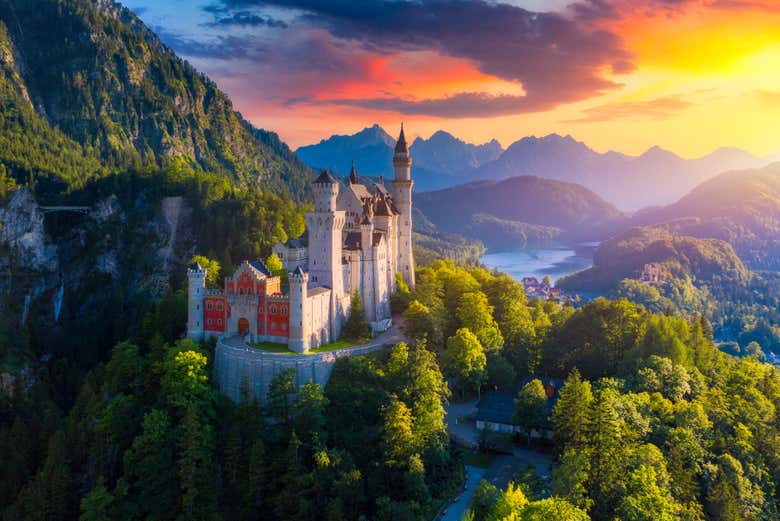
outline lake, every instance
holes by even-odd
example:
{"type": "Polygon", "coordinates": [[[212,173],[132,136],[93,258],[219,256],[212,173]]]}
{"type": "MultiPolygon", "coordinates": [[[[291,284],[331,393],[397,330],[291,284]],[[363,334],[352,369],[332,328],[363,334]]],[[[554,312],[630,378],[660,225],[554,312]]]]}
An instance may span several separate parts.
{"type": "Polygon", "coordinates": [[[524,277],[535,277],[539,279],[548,274],[555,281],[560,277],[591,267],[593,263],[593,255],[599,243],[578,243],[576,244],[547,244],[542,246],[521,248],[513,251],[495,252],[488,252],[479,260],[487,266],[502,271],[519,281],[524,277]]]}

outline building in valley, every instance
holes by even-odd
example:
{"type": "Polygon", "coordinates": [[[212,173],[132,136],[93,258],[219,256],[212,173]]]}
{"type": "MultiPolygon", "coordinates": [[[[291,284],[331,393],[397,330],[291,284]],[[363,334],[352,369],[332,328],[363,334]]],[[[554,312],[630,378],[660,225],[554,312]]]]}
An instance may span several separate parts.
{"type": "Polygon", "coordinates": [[[314,182],[315,209],[306,215],[306,232],[302,238],[275,245],[273,251],[279,256],[288,272],[289,284],[284,288],[279,277],[271,274],[261,262],[244,261],[231,276],[226,277],[222,289],[206,289],[206,270],[196,263],[188,267],[189,293],[188,336],[195,339],[239,335],[253,342],[269,341],[287,344],[292,351],[302,353],[337,340],[342,326],[350,312],[352,295],[357,292],[361,295],[366,319],[374,331],[384,331],[390,324],[390,295],[395,289],[397,272],[411,288],[415,283],[412,243],[412,195],[413,181],[410,176],[412,162],[402,126],[393,157],[394,177],[388,188],[381,178],[377,183],[362,183],[353,164],[348,184],[344,189],[326,170],[314,182]]]}

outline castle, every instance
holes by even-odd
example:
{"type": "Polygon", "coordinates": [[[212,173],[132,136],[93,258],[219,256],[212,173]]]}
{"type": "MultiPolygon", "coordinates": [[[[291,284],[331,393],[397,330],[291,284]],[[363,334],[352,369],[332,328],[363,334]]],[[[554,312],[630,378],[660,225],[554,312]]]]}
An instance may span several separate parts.
{"type": "Polygon", "coordinates": [[[302,238],[275,245],[272,251],[279,256],[288,274],[289,286],[284,292],[280,277],[272,275],[261,262],[244,261],[231,276],[226,277],[222,289],[206,288],[206,270],[197,263],[190,265],[187,272],[189,287],[187,336],[191,338],[242,336],[252,342],[273,342],[286,344],[290,350],[302,353],[337,340],[342,326],[350,312],[352,296],[356,291],[361,296],[366,320],[377,333],[390,326],[390,295],[395,289],[397,272],[411,288],[415,285],[414,262],[412,248],[412,197],[411,160],[402,125],[393,156],[394,178],[388,191],[381,177],[379,183],[361,184],[353,162],[347,187],[342,191],[338,182],[325,170],[314,182],[315,209],[305,215],[307,230],[302,238]]]}

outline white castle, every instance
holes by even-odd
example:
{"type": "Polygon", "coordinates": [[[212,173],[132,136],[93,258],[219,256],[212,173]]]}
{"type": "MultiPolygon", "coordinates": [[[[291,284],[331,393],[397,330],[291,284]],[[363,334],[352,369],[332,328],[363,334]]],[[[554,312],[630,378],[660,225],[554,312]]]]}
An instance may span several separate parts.
{"type": "Polygon", "coordinates": [[[261,262],[244,261],[232,276],[226,278],[222,289],[207,289],[205,285],[206,270],[196,263],[188,268],[189,287],[188,336],[195,339],[240,335],[252,342],[275,342],[287,344],[290,350],[302,353],[337,340],[343,324],[350,313],[352,295],[359,292],[364,306],[365,319],[376,333],[390,326],[390,295],[395,289],[397,272],[412,289],[415,283],[414,262],[412,248],[412,199],[411,160],[402,125],[393,158],[394,178],[388,191],[381,177],[379,183],[361,184],[353,162],[348,187],[344,191],[326,170],[314,182],[315,209],[306,214],[307,232],[304,238],[277,244],[273,248],[289,274],[289,290],[284,294],[279,276],[272,276],[261,262]]]}

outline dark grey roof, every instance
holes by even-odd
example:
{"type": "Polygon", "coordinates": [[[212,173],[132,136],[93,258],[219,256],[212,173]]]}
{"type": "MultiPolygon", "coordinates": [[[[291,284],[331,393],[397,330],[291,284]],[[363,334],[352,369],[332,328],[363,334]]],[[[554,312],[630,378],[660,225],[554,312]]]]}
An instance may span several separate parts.
{"type": "Polygon", "coordinates": [[[375,211],[375,215],[380,216],[389,216],[393,215],[392,209],[389,205],[388,201],[382,197],[376,204],[375,211]]]}
{"type": "Polygon", "coordinates": [[[547,392],[548,389],[552,390],[552,396],[549,396],[547,403],[548,412],[551,413],[558,396],[558,392],[563,385],[563,380],[555,378],[541,377],[526,377],[519,382],[512,392],[490,392],[483,396],[478,405],[477,420],[485,421],[510,425],[514,424],[512,419],[514,415],[515,407],[514,400],[520,390],[532,380],[539,379],[547,392]]]}
{"type": "Polygon", "coordinates": [[[270,272],[261,260],[255,260],[250,263],[252,267],[264,274],[264,275],[269,276],[272,274],[270,272]]]}
{"type": "Polygon", "coordinates": [[[349,183],[352,184],[358,184],[359,180],[354,160],[353,159],[349,178],[349,183]]]}
{"type": "Polygon", "coordinates": [[[304,277],[304,272],[301,267],[300,265],[298,266],[297,266],[293,273],[293,275],[302,277],[303,275],[304,277]]]}
{"type": "Polygon", "coordinates": [[[201,270],[202,268],[198,262],[195,262],[189,265],[189,269],[194,270],[201,270]]]}
{"type": "Polygon", "coordinates": [[[326,169],[322,173],[315,181],[316,184],[338,184],[337,182],[326,169]]]}
{"type": "Polygon", "coordinates": [[[490,392],[482,397],[478,405],[477,420],[503,424],[512,425],[515,408],[514,401],[515,393],[505,392],[490,392]]]}
{"type": "Polygon", "coordinates": [[[402,123],[399,137],[395,147],[395,153],[397,154],[401,153],[404,154],[408,153],[408,149],[406,141],[403,127],[403,123],[402,123]]]}
{"type": "Polygon", "coordinates": [[[344,248],[348,250],[359,250],[361,247],[361,232],[347,232],[344,242],[344,248]]]}

